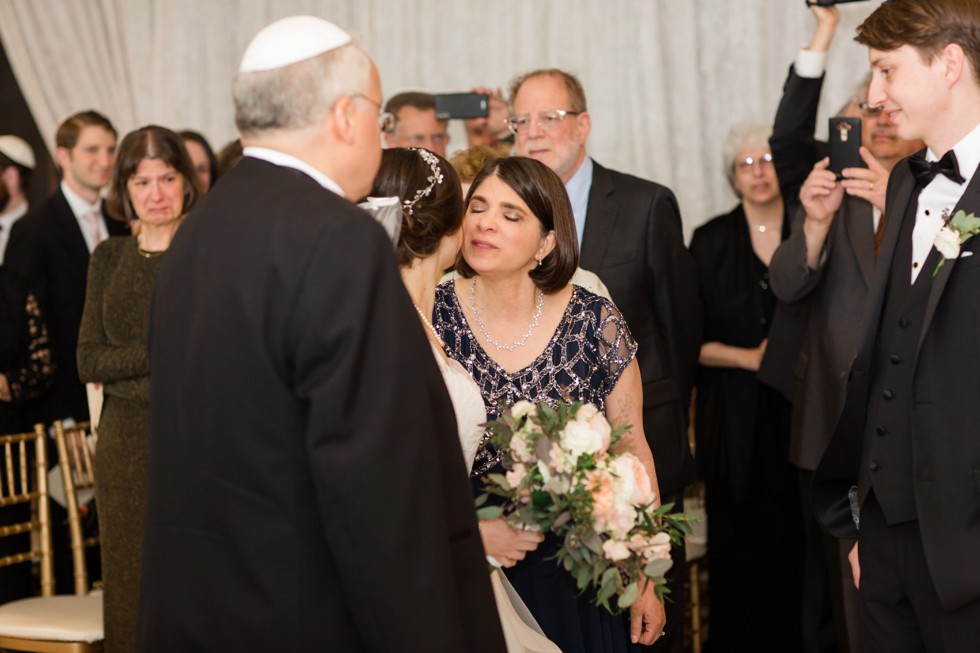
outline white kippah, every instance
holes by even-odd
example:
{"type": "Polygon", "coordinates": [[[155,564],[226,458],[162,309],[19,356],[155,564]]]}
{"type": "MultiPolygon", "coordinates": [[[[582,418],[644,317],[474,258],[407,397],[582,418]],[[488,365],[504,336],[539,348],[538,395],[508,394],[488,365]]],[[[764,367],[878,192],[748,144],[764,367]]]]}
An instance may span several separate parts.
{"type": "Polygon", "coordinates": [[[243,56],[239,69],[243,73],[271,70],[311,58],[322,53],[339,48],[350,43],[352,39],[348,33],[328,21],[312,16],[292,16],[274,22],[259,31],[249,44],[243,56]]]}
{"type": "Polygon", "coordinates": [[[29,169],[34,169],[36,164],[34,153],[30,145],[22,139],[13,135],[4,135],[0,137],[0,154],[2,154],[15,163],[29,169]]]}

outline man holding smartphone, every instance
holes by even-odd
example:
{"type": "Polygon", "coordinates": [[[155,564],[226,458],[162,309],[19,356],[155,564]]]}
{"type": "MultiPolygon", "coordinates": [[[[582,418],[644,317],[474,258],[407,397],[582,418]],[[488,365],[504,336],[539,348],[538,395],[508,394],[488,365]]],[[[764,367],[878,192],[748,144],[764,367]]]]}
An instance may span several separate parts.
{"type": "Polygon", "coordinates": [[[445,157],[450,137],[448,133],[448,121],[437,119],[435,96],[429,93],[417,92],[403,92],[391,97],[384,106],[385,111],[395,116],[394,130],[384,135],[386,147],[410,147],[423,148],[445,157]]]}

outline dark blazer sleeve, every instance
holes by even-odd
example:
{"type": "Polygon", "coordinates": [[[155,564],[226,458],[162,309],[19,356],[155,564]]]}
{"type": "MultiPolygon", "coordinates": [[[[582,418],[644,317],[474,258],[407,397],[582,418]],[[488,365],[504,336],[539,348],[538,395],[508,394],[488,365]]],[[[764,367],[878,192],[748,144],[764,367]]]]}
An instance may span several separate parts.
{"type": "Polygon", "coordinates": [[[659,187],[649,206],[649,229],[647,242],[651,293],[650,302],[654,309],[654,314],[677,384],[682,406],[688,406],[695,381],[703,327],[703,308],[700,297],[694,260],[684,244],[680,211],[674,194],[667,188],[659,187]]]}
{"type": "Polygon", "coordinates": [[[816,122],[823,78],[801,78],[791,66],[775,116],[770,143],[773,159],[783,196],[791,205],[797,205],[800,188],[816,162],[824,156],[827,148],[825,143],[815,140],[816,122]]]}
{"type": "Polygon", "coordinates": [[[29,215],[16,222],[12,227],[4,259],[4,267],[18,277],[33,292],[43,309],[46,305],[46,272],[41,254],[40,232],[37,219],[29,215]]]}
{"type": "MultiPolygon", "coordinates": [[[[806,299],[818,285],[822,276],[832,240],[832,234],[828,233],[817,269],[810,268],[807,262],[806,240],[803,228],[804,216],[799,212],[793,226],[790,236],[776,248],[770,263],[770,282],[774,293],[780,301],[790,303],[806,299]]],[[[831,225],[831,230],[835,229],[837,221],[831,225]]]]}
{"type": "Polygon", "coordinates": [[[107,282],[114,271],[120,250],[120,243],[110,239],[99,245],[95,250],[90,260],[85,303],[79,333],[77,360],[80,380],[84,382],[111,383],[130,380],[140,382],[125,384],[124,393],[130,398],[147,400],[149,396],[149,362],[146,344],[126,346],[110,343],[105,330],[103,305],[107,282]]]}

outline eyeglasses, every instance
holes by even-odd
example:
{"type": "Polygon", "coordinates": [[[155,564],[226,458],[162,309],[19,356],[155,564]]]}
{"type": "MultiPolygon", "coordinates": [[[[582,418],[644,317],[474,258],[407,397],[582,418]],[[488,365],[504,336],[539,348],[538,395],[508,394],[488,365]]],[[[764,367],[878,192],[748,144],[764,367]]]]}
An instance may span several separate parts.
{"type": "Polygon", "coordinates": [[[857,105],[863,115],[867,117],[877,117],[884,111],[884,105],[872,105],[866,102],[861,102],[857,105]]]}
{"type": "MultiPolygon", "coordinates": [[[[537,113],[537,124],[545,131],[550,132],[557,128],[566,116],[577,116],[584,112],[571,111],[560,109],[550,111],[542,112],[537,113]]],[[[515,134],[527,132],[530,127],[532,120],[531,115],[524,115],[520,116],[512,116],[507,119],[507,125],[511,132],[515,134]]]]}
{"type": "Polygon", "coordinates": [[[378,124],[382,133],[390,133],[394,130],[396,119],[393,113],[381,111],[382,107],[381,102],[375,100],[366,95],[359,93],[355,93],[350,97],[363,99],[376,106],[380,112],[378,116],[378,124]]]}
{"type": "Polygon", "coordinates": [[[773,159],[771,153],[766,153],[761,158],[757,159],[750,156],[735,162],[735,168],[740,171],[745,171],[753,168],[754,165],[758,164],[764,168],[772,165],[773,159]]]}
{"type": "Polygon", "coordinates": [[[430,142],[434,145],[441,145],[448,144],[450,137],[448,133],[436,133],[431,135],[419,134],[415,134],[407,136],[406,140],[410,143],[409,147],[424,147],[430,142]]]}

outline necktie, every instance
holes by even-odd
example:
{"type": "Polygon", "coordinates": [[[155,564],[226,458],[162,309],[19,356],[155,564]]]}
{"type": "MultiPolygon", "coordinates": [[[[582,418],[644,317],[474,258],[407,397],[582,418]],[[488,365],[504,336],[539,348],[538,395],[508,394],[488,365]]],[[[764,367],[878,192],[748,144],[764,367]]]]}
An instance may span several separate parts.
{"type": "Polygon", "coordinates": [[[957,161],[954,151],[950,149],[942,158],[935,162],[929,162],[922,156],[917,154],[909,158],[909,165],[918,185],[923,188],[929,184],[939,173],[960,185],[966,181],[959,172],[957,161]]]}
{"type": "Polygon", "coordinates": [[[100,213],[97,209],[93,209],[88,213],[92,230],[94,246],[97,246],[102,240],[99,226],[100,213]]]}

